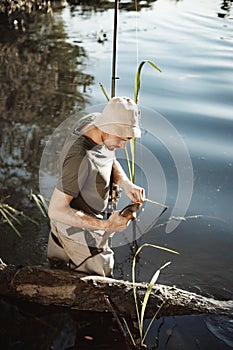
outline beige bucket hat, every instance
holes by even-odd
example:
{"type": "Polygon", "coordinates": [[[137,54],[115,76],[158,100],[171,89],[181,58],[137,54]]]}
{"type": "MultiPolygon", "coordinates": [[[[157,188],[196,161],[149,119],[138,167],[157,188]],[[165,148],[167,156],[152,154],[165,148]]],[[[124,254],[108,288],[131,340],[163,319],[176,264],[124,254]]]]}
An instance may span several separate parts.
{"type": "Polygon", "coordinates": [[[113,97],[104,108],[103,112],[97,115],[94,123],[98,128],[107,133],[113,135],[121,137],[141,137],[141,132],[139,124],[140,120],[140,111],[136,103],[131,99],[127,97],[113,97]]]}

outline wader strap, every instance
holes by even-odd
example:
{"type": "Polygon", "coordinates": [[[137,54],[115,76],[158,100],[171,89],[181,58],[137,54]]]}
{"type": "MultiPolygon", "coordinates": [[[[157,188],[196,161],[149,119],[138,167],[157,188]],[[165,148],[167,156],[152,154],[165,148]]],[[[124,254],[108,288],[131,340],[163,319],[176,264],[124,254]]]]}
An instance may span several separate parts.
{"type": "Polygon", "coordinates": [[[70,258],[68,264],[69,268],[74,270],[80,267],[88,260],[94,256],[91,255],[89,256],[82,261],[79,265],[76,265],[70,258]]]}
{"type": "Polygon", "coordinates": [[[91,255],[86,258],[78,265],[76,265],[70,258],[69,263],[69,268],[74,269],[78,268],[88,260],[93,257],[103,252],[103,248],[99,248],[94,246],[95,240],[90,234],[88,231],[89,230],[84,230],[85,238],[87,245],[91,254],[91,255]],[[90,246],[89,244],[93,244],[93,247],[92,245],[90,246]]]}
{"type": "MultiPolygon", "coordinates": [[[[84,230],[85,238],[87,246],[91,254],[91,255],[87,257],[78,265],[76,265],[70,258],[68,264],[69,268],[74,270],[80,267],[81,266],[88,260],[96,255],[97,255],[103,252],[103,248],[99,248],[91,245],[91,246],[89,245],[90,243],[94,245],[94,239],[87,230],[84,230]]],[[[64,249],[57,236],[51,231],[51,236],[55,244],[64,249]]],[[[55,230],[57,229],[55,228],[57,227],[53,226],[55,230]]]]}
{"type": "Polygon", "coordinates": [[[55,243],[60,247],[64,249],[56,235],[51,231],[51,236],[54,242],[55,243]]]}

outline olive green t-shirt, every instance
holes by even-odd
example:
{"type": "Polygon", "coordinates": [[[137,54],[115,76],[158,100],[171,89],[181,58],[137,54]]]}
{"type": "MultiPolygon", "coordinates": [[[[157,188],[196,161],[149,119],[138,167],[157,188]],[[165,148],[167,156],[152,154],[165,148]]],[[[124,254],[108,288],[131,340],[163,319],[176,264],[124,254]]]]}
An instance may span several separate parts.
{"type": "Polygon", "coordinates": [[[85,124],[89,124],[94,119],[96,114],[94,113],[81,119],[73,132],[68,137],[61,153],[61,167],[60,176],[56,187],[61,191],[73,197],[70,206],[78,210],[82,210],[86,213],[96,215],[103,213],[107,206],[109,191],[111,173],[113,161],[116,152],[108,150],[105,146],[98,145],[80,131],[85,124]]]}

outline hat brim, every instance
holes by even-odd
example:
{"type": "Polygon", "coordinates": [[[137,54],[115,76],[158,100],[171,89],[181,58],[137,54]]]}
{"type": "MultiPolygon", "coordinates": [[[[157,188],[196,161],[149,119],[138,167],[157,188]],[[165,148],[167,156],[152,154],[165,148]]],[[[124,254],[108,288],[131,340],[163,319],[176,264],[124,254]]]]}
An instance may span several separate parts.
{"type": "Polygon", "coordinates": [[[140,138],[141,136],[141,131],[139,127],[135,126],[133,126],[126,124],[111,123],[103,125],[97,125],[100,123],[95,123],[96,126],[101,130],[111,135],[114,135],[120,137],[140,138]]]}

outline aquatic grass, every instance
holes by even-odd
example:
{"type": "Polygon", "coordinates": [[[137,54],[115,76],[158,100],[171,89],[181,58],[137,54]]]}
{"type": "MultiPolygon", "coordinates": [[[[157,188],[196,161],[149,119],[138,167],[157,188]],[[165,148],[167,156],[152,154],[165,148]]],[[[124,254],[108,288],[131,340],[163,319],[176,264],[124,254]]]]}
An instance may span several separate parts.
{"type": "Polygon", "coordinates": [[[136,138],[132,138],[130,141],[131,158],[131,180],[134,184],[136,181],[136,177],[135,179],[136,173],[135,174],[136,164],[136,138]]]}
{"type": "Polygon", "coordinates": [[[130,180],[132,181],[133,180],[132,175],[130,163],[130,159],[128,151],[126,147],[125,148],[125,152],[126,156],[127,164],[129,175],[130,180]]]}
{"type": "Polygon", "coordinates": [[[136,73],[135,79],[134,90],[134,99],[135,103],[138,103],[138,99],[141,83],[141,74],[143,66],[147,63],[152,67],[157,70],[157,71],[162,72],[160,68],[151,61],[149,60],[143,60],[138,66],[136,73]]]}
{"type": "MultiPolygon", "coordinates": [[[[171,253],[180,254],[173,250],[155,245],[151,244],[145,243],[137,249],[133,259],[132,268],[132,274],[133,292],[136,311],[139,333],[139,343],[141,344],[136,344],[131,331],[125,319],[123,318],[124,323],[130,337],[130,339],[134,347],[138,348],[142,348],[147,335],[152,325],[154,320],[157,316],[166,301],[164,300],[158,308],[146,329],[143,335],[145,313],[146,309],[151,293],[156,282],[160,274],[161,270],[168,266],[172,262],[167,262],[154,273],[145,293],[143,301],[140,310],[139,303],[137,298],[136,281],[135,275],[136,263],[137,259],[140,252],[144,247],[152,247],[158,249],[164,250],[171,253]]],[[[130,139],[130,148],[131,162],[130,159],[129,153],[126,147],[125,148],[126,157],[129,175],[130,180],[135,184],[136,166],[136,138],[130,139]]],[[[134,88],[134,100],[137,105],[138,99],[141,83],[141,75],[143,66],[147,63],[155,69],[161,72],[160,68],[153,63],[152,61],[144,60],[139,65],[136,71],[135,81],[134,88]]],[[[160,215],[168,208],[167,206],[154,200],[147,199],[145,200],[156,205],[162,206],[164,209],[160,215]]],[[[109,102],[109,98],[102,84],[100,83],[101,90],[109,102]]]]}
{"type": "MultiPolygon", "coordinates": [[[[40,224],[35,220],[27,215],[22,211],[20,211],[9,205],[0,201],[0,216],[3,220],[2,219],[1,225],[5,223],[10,226],[17,235],[21,238],[22,236],[19,230],[16,226],[17,225],[22,226],[21,218],[29,221],[38,226],[40,224]]],[[[46,201],[42,195],[40,194],[35,194],[31,191],[29,195],[30,200],[34,200],[38,207],[41,213],[44,217],[48,217],[48,206],[46,201]]]]}
{"type": "Polygon", "coordinates": [[[150,282],[149,282],[147,290],[145,294],[144,299],[142,303],[141,309],[140,322],[140,327],[142,330],[146,306],[147,305],[150,294],[154,285],[158,279],[159,276],[162,269],[171,264],[170,260],[169,262],[166,263],[155,272],[150,282]]]}
{"type": "Polygon", "coordinates": [[[109,101],[109,97],[102,83],[100,82],[99,81],[99,85],[103,93],[107,100],[108,101],[109,101]]]}
{"type": "MultiPolygon", "coordinates": [[[[138,98],[141,85],[141,75],[143,66],[147,63],[148,64],[155,69],[160,72],[161,72],[161,69],[151,61],[149,60],[144,60],[140,62],[136,71],[134,87],[134,100],[137,105],[138,103],[138,98]]],[[[134,138],[130,140],[132,164],[131,172],[132,176],[132,182],[136,183],[135,182],[135,172],[136,152],[136,139],[134,138]]]]}
{"type": "Polygon", "coordinates": [[[137,347],[136,343],[133,336],[132,332],[131,332],[127,322],[125,318],[124,317],[122,318],[125,326],[130,338],[130,340],[134,347],[137,347]]]}
{"type": "Polygon", "coordinates": [[[48,205],[44,197],[40,194],[34,194],[31,189],[30,195],[29,196],[30,200],[34,200],[41,213],[44,217],[48,217],[48,205]]]}
{"type": "MultiPolygon", "coordinates": [[[[132,274],[133,292],[136,312],[139,331],[139,337],[140,345],[143,345],[149,330],[154,320],[163,306],[166,301],[165,299],[155,313],[149,324],[146,329],[144,335],[143,333],[145,314],[146,309],[151,293],[156,282],[160,274],[161,270],[168,266],[171,262],[166,263],[155,272],[151,279],[149,283],[142,302],[141,305],[141,310],[137,296],[137,292],[136,279],[135,275],[137,258],[138,255],[144,247],[150,247],[166,251],[167,252],[175,254],[180,254],[175,251],[168,248],[163,247],[147,243],[145,243],[139,247],[134,256],[132,264],[132,274]]],[[[128,332],[130,327],[127,326],[128,332]]],[[[125,324],[127,322],[124,320],[125,324]]],[[[132,333],[131,336],[132,338],[132,333]]]]}
{"type": "Polygon", "coordinates": [[[17,229],[16,224],[22,226],[22,221],[17,217],[20,216],[25,219],[37,225],[38,225],[38,222],[26,215],[21,211],[20,211],[5,203],[0,202],[0,213],[3,219],[3,222],[1,223],[5,223],[9,225],[13,230],[20,238],[22,237],[20,231],[17,229]]]}

